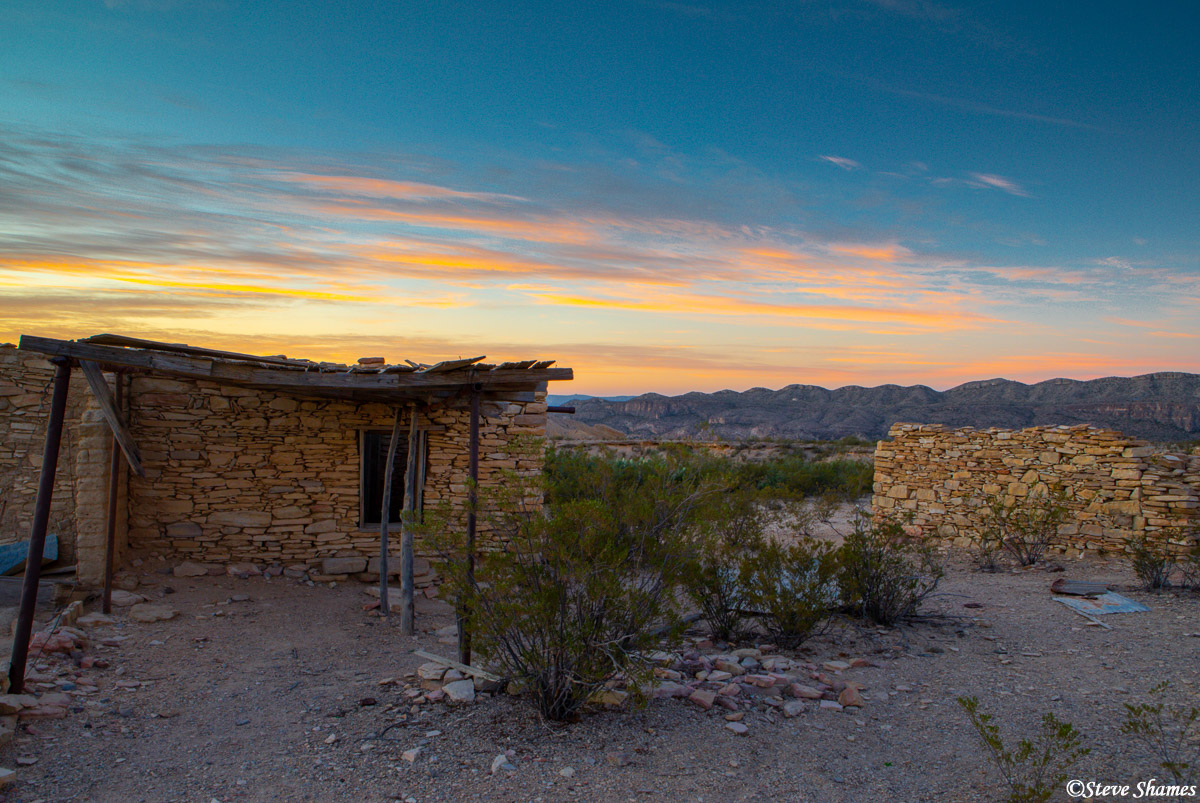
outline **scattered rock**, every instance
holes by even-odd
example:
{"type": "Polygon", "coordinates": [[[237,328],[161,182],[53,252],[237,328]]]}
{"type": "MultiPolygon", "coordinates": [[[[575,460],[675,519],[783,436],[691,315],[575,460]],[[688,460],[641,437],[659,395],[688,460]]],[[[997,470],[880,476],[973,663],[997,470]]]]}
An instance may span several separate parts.
{"type": "Polygon", "coordinates": [[[838,703],[844,707],[863,707],[865,704],[860,692],[852,686],[847,686],[840,694],[838,698],[838,703]]]}
{"type": "Polygon", "coordinates": [[[402,760],[410,764],[416,763],[422,752],[422,748],[417,747],[404,751],[401,755],[402,760]]]}
{"type": "Polygon", "coordinates": [[[178,614],[177,610],[168,605],[157,603],[141,603],[131,606],[129,615],[132,620],[144,623],[150,623],[169,620],[175,618],[178,614]]]}
{"type": "Polygon", "coordinates": [[[177,577],[196,577],[208,575],[208,567],[202,564],[190,561],[186,561],[176,566],[175,565],[172,574],[177,577]]]}
{"type": "Polygon", "coordinates": [[[839,703],[835,701],[822,699],[819,705],[820,709],[825,710],[830,710],[839,711],[843,710],[843,706],[839,703]]]}
{"type": "Polygon", "coordinates": [[[733,721],[731,722],[727,722],[726,729],[734,733],[734,734],[744,736],[748,734],[749,727],[739,721],[733,721]]]}
{"type": "Polygon", "coordinates": [[[121,589],[114,589],[111,593],[111,603],[113,607],[130,607],[146,601],[146,598],[141,595],[121,589]]]}
{"type": "Polygon", "coordinates": [[[604,689],[592,695],[591,700],[595,704],[614,707],[622,705],[628,697],[628,693],[624,691],[613,689],[604,689]]]}
{"type": "Polygon", "coordinates": [[[475,689],[473,681],[468,679],[452,681],[443,686],[442,690],[451,704],[461,704],[474,702],[475,698],[475,689]]]}
{"type": "Polygon", "coordinates": [[[801,714],[805,711],[805,703],[800,699],[794,699],[786,702],[781,706],[781,710],[785,718],[792,718],[801,714]]]}
{"type": "Polygon", "coordinates": [[[116,622],[114,618],[99,612],[95,612],[84,615],[78,618],[76,624],[81,627],[85,627],[89,628],[110,625],[116,622]]]}
{"type": "Polygon", "coordinates": [[[566,778],[570,778],[574,777],[575,773],[574,767],[567,766],[559,770],[558,774],[562,777],[566,778]]]}
{"type": "Polygon", "coordinates": [[[713,662],[714,667],[718,670],[729,673],[732,676],[739,676],[746,673],[746,669],[737,661],[726,657],[718,657],[713,662]]]}
{"type": "Polygon", "coordinates": [[[501,770],[511,771],[515,771],[516,767],[510,762],[509,757],[504,753],[500,753],[491,762],[490,772],[494,775],[501,770]]]}
{"type": "Polygon", "coordinates": [[[713,706],[717,695],[714,692],[705,690],[696,690],[689,695],[688,699],[700,707],[704,710],[710,710],[713,706]]]}
{"type": "Polygon", "coordinates": [[[622,752],[611,752],[605,754],[605,760],[609,765],[617,767],[624,767],[633,763],[632,758],[628,753],[622,752]]]}
{"type": "Polygon", "coordinates": [[[368,560],[364,557],[334,557],[324,559],[322,563],[322,573],[325,575],[342,575],[355,574],[365,570],[368,560]]]}

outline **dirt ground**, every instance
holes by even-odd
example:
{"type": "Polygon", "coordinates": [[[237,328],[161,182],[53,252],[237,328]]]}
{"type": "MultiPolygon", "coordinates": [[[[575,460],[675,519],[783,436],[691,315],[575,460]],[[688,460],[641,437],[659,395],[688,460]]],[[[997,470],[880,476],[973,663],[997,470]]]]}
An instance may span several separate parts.
{"type": "MultiPolygon", "coordinates": [[[[748,711],[744,737],[727,730],[722,709],[705,711],[683,699],[658,699],[642,710],[598,712],[567,728],[540,722],[528,701],[501,696],[460,707],[426,703],[415,710],[399,686],[378,684],[424,662],[411,651],[419,647],[452,657],[454,649],[431,632],[405,640],[393,623],[363,612],[363,585],[313,586],[291,579],[174,578],[144,565],[142,593],[175,606],[181,616],[151,625],[119,620],[95,630],[88,652],[111,662],[106,669],[78,670],[69,659],[42,659],[36,669],[42,682],[93,681],[95,693],[76,692],[69,717],[24,725],[0,754],[0,765],[19,769],[7,801],[188,801],[559,801],[980,801],[1001,799],[1001,789],[954,698],[976,694],[1008,734],[1030,732],[1042,714],[1051,711],[1079,727],[1093,750],[1072,777],[1129,784],[1163,775],[1119,731],[1124,703],[1143,700],[1152,685],[1169,680],[1172,701],[1197,703],[1200,597],[1132,591],[1133,576],[1124,561],[1069,560],[1062,574],[1038,569],[981,575],[960,556],[951,559],[941,593],[928,607],[946,618],[884,631],[844,621],[805,645],[799,657],[812,662],[865,657],[875,665],[842,673],[865,684],[866,707],[834,713],[812,707],[791,720],[770,709],[748,711]],[[1048,584],[1060,577],[1109,581],[1151,612],[1106,616],[1113,629],[1101,629],[1051,599],[1048,584]],[[509,750],[514,770],[489,771],[495,756],[509,750]],[[400,755],[415,746],[423,752],[412,765],[400,755]]],[[[418,621],[427,632],[452,624],[446,611],[418,621]]]]}

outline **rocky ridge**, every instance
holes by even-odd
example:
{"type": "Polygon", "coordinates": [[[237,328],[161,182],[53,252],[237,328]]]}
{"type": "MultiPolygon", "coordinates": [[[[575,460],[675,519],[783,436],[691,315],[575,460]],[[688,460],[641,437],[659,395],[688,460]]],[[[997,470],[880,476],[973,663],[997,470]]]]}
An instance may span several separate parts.
{"type": "Polygon", "coordinates": [[[1017,429],[1030,426],[1088,424],[1155,441],[1189,440],[1200,434],[1200,374],[1165,372],[1131,377],[1111,377],[1086,381],[1054,379],[1030,385],[1002,378],[971,382],[941,392],[925,386],[886,385],[869,388],[852,385],[832,390],[816,386],[793,384],[777,390],[754,388],[743,392],[689,393],[671,397],[650,393],[624,401],[585,399],[574,401],[575,416],[550,415],[551,423],[572,418],[575,429],[606,427],[636,438],[689,438],[703,435],[735,440],[750,438],[833,439],[849,436],[882,439],[894,423],[903,422],[1017,429]]]}

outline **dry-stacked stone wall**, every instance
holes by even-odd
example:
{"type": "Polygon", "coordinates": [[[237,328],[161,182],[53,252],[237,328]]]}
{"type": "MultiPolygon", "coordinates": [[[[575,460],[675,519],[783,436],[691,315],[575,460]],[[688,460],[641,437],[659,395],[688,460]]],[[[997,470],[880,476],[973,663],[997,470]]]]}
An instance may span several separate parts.
{"type": "MultiPolygon", "coordinates": [[[[360,526],[360,431],[392,429],[394,410],[385,404],[315,400],[206,382],[136,375],[126,379],[126,416],[147,473],[140,478],[124,470],[118,484],[117,562],[128,548],[209,564],[232,563],[276,564],[322,572],[327,558],[350,558],[342,564],[377,571],[379,525],[360,526]]],[[[80,371],[73,371],[49,530],[59,536],[61,562],[77,564],[80,584],[94,587],[102,582],[107,524],[108,474],[114,440],[80,371]]],[[[31,528],[55,368],[46,358],[0,345],[0,544],[28,539],[31,528]]],[[[426,510],[449,508],[451,527],[463,528],[468,494],[469,413],[462,399],[457,408],[436,408],[418,418],[418,425],[429,432],[423,500],[426,510]]],[[[543,468],[541,448],[512,449],[520,440],[544,437],[546,416],[545,393],[539,391],[530,402],[485,402],[482,406],[479,471],[482,496],[499,483],[504,468],[533,477],[543,468]]],[[[483,551],[503,548],[503,537],[489,529],[489,516],[480,515],[479,548],[483,551]]],[[[432,554],[418,538],[417,554],[432,554]]],[[[399,534],[392,541],[398,568],[399,534]]]]}
{"type": "Polygon", "coordinates": [[[1140,533],[1152,539],[1167,539],[1172,529],[1193,526],[1200,511],[1200,451],[1189,453],[1166,451],[1120,433],[1086,426],[1036,427],[1019,430],[948,429],[940,425],[896,424],[876,449],[873,506],[877,514],[912,514],[912,523],[926,533],[950,539],[969,539],[978,531],[986,498],[1001,496],[1009,503],[1059,487],[1065,492],[1071,516],[1060,528],[1058,547],[1074,550],[1124,550],[1126,539],[1140,533]]]}
{"type": "MultiPolygon", "coordinates": [[[[308,399],[200,381],[135,376],[132,385],[131,431],[140,448],[147,476],[129,479],[129,543],[132,548],[173,554],[206,563],[251,563],[317,568],[328,558],[364,559],[372,569],[379,547],[378,525],[360,525],[360,431],[391,430],[394,412],[386,404],[308,399]]],[[[424,503],[426,510],[444,505],[461,514],[467,501],[469,411],[435,408],[417,422],[429,431],[424,503]]],[[[533,474],[541,470],[540,451],[514,459],[504,448],[515,435],[542,436],[547,406],[541,392],[534,402],[485,404],[480,430],[480,486],[495,485],[502,467],[533,474]]],[[[479,536],[481,549],[498,547],[484,515],[479,536]]],[[[430,553],[418,540],[417,554],[430,553]]]]}
{"type": "MultiPolygon", "coordinates": [[[[0,346],[0,545],[27,540],[30,534],[40,473],[55,368],[45,356],[18,351],[11,343],[0,346]]],[[[75,371],[70,387],[63,440],[61,444],[48,532],[58,535],[62,559],[68,563],[75,562],[75,515],[78,502],[74,465],[85,449],[78,427],[91,394],[79,374],[75,371]]],[[[83,454],[85,463],[91,459],[91,455],[83,454]]]]}

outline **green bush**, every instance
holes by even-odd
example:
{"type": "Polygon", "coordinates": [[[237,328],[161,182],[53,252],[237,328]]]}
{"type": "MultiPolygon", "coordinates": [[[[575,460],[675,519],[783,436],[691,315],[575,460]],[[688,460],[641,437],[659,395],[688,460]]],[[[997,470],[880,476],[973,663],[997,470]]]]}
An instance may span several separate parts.
{"type": "Polygon", "coordinates": [[[883,519],[877,522],[860,513],[854,523],[854,530],[846,536],[838,554],[839,570],[838,575],[844,601],[849,611],[859,617],[887,626],[915,615],[923,602],[936,588],[943,574],[942,566],[929,539],[911,537],[905,533],[902,523],[894,519],[883,519]]]}
{"type": "Polygon", "coordinates": [[[616,461],[584,462],[580,478],[557,476],[540,488],[527,478],[508,471],[494,489],[481,489],[480,521],[506,542],[506,550],[486,556],[472,576],[465,567],[461,528],[448,526],[447,512],[427,516],[423,531],[441,552],[450,589],[468,614],[474,650],[530,690],[542,715],[556,721],[573,718],[593,693],[619,673],[635,684],[649,680],[650,669],[641,656],[681,628],[676,591],[686,569],[691,534],[712,492],[697,472],[666,458],[630,465],[616,461]],[[557,497],[553,505],[543,509],[541,493],[557,497]]]}
{"type": "Polygon", "coordinates": [[[747,603],[743,564],[762,550],[766,543],[763,533],[765,510],[757,496],[744,492],[723,493],[711,508],[694,544],[694,554],[685,581],[686,592],[699,608],[710,629],[711,637],[720,640],[737,640],[744,635],[747,603]]]}
{"type": "Polygon", "coordinates": [[[1008,789],[1006,800],[1010,803],[1045,803],[1068,778],[1066,770],[1091,751],[1081,746],[1082,738],[1072,725],[1061,721],[1048,712],[1042,717],[1040,733],[1034,739],[1022,738],[1013,752],[1005,748],[998,726],[992,723],[993,715],[980,711],[976,697],[959,697],[957,701],[966,712],[992,762],[1000,772],[1008,789]]]}
{"type": "Polygon", "coordinates": [[[1125,704],[1126,720],[1122,726],[1122,732],[1136,737],[1151,754],[1157,766],[1170,772],[1177,783],[1191,784],[1200,768],[1200,743],[1197,739],[1198,724],[1200,720],[1200,706],[1166,706],[1162,700],[1168,692],[1169,684],[1163,681],[1149,691],[1159,700],[1153,703],[1125,704]]]}
{"type": "Polygon", "coordinates": [[[1195,541],[1179,564],[1181,572],[1180,586],[1193,591],[1200,591],[1200,541],[1195,541]]]}
{"type": "Polygon", "coordinates": [[[755,554],[748,556],[742,565],[741,577],[747,603],[755,612],[763,626],[779,646],[792,649],[816,632],[838,606],[840,595],[837,579],[838,571],[837,551],[832,544],[804,536],[789,545],[769,541],[755,554]]]}
{"type": "Polygon", "coordinates": [[[649,457],[635,458],[620,457],[610,452],[592,456],[579,449],[549,449],[546,455],[545,471],[548,477],[550,500],[588,497],[594,479],[608,470],[621,477],[635,478],[657,460],[668,460],[675,466],[695,473],[712,485],[730,490],[758,493],[765,498],[786,498],[793,499],[829,496],[839,499],[854,499],[870,492],[873,480],[873,465],[870,461],[847,459],[809,460],[802,454],[789,454],[762,460],[737,460],[716,456],[705,450],[677,444],[665,446],[649,457]]]}
{"type": "Polygon", "coordinates": [[[1050,490],[1038,488],[1023,496],[990,495],[984,501],[984,519],[982,527],[976,535],[976,542],[980,547],[981,566],[985,566],[984,560],[994,561],[995,554],[1001,549],[1008,551],[1022,567],[1037,564],[1055,539],[1059,528],[1066,520],[1068,513],[1066,492],[1060,488],[1050,490]]]}
{"type": "Polygon", "coordinates": [[[1157,590],[1170,587],[1170,577],[1176,562],[1165,542],[1159,543],[1148,540],[1145,534],[1140,534],[1125,541],[1131,556],[1131,560],[1134,571],[1145,590],[1157,590]]]}

